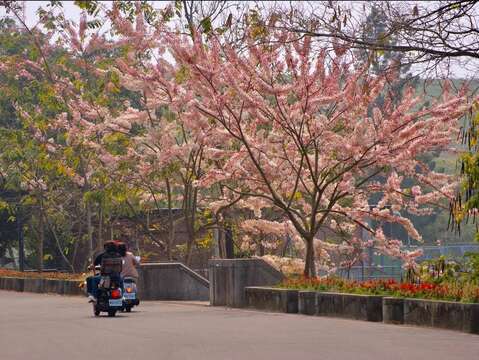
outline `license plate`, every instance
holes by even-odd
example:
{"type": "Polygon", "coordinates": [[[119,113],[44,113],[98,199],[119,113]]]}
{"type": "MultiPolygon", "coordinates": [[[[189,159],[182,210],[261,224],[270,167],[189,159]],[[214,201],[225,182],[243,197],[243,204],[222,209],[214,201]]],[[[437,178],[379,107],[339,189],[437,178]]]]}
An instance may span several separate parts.
{"type": "Polygon", "coordinates": [[[125,293],[124,295],[124,299],[131,300],[137,299],[136,298],[136,293],[125,293]]]}
{"type": "Polygon", "coordinates": [[[122,299],[110,299],[109,302],[109,306],[116,307],[120,307],[124,304],[123,303],[122,299]]]}

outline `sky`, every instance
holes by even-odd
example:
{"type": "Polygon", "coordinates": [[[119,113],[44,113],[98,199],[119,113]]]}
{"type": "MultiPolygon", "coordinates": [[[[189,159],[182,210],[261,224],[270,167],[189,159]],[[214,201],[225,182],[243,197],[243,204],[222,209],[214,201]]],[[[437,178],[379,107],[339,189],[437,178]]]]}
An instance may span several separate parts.
{"type": "MultiPolygon", "coordinates": [[[[37,19],[37,12],[40,7],[46,8],[50,1],[25,1],[25,9],[26,11],[25,18],[27,25],[31,27],[36,25],[37,19]]],[[[477,77],[478,73],[471,75],[471,69],[475,69],[477,71],[478,67],[476,63],[471,67],[464,63],[460,59],[456,59],[450,69],[451,69],[452,77],[464,78],[477,77]]],[[[80,17],[81,11],[74,3],[73,1],[62,1],[66,18],[78,23],[80,17]]],[[[171,1],[152,1],[154,7],[159,8],[164,6],[171,1]]],[[[2,7],[0,8],[0,18],[6,14],[2,7]]],[[[422,69],[419,67],[415,70],[413,67],[412,72],[416,71],[421,72],[422,69]]],[[[101,1],[106,4],[111,3],[111,1],[101,1]]]]}

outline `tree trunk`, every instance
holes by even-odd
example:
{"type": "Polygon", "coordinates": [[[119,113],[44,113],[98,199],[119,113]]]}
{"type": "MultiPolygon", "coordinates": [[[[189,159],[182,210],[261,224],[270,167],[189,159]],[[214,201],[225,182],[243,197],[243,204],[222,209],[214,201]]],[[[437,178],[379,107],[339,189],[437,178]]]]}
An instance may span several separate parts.
{"type": "Polygon", "coordinates": [[[167,258],[170,262],[172,259],[171,248],[173,243],[174,233],[175,233],[173,217],[172,210],[172,206],[171,189],[168,177],[166,180],[167,193],[168,207],[168,227],[169,231],[167,243],[167,248],[166,250],[167,254],[167,258]]]}
{"type": "Polygon", "coordinates": [[[218,229],[219,237],[218,235],[219,253],[219,257],[222,259],[226,258],[226,251],[225,242],[224,229],[225,228],[221,227],[218,229]]]}
{"type": "Polygon", "coordinates": [[[315,259],[314,252],[314,248],[313,239],[307,239],[306,242],[306,259],[305,263],[304,276],[307,277],[316,277],[316,271],[314,257],[315,259]]]}
{"type": "Polygon", "coordinates": [[[92,256],[93,258],[93,233],[92,218],[92,214],[91,205],[89,201],[86,204],[86,210],[87,224],[88,244],[88,264],[91,264],[93,261],[92,256]]]}
{"type": "Polygon", "coordinates": [[[16,269],[17,269],[17,265],[14,255],[13,251],[11,246],[8,246],[8,253],[11,259],[13,264],[13,268],[16,269]]]}
{"type": "Polygon", "coordinates": [[[187,245],[185,262],[187,266],[190,266],[191,262],[192,255],[193,245],[195,241],[195,225],[196,209],[197,189],[192,189],[191,185],[187,185],[191,188],[190,189],[189,193],[193,192],[193,196],[186,202],[187,207],[186,208],[185,215],[187,225],[188,233],[187,245]]]}
{"type": "Polygon", "coordinates": [[[79,230],[77,238],[78,239],[74,244],[72,258],[72,264],[74,273],[76,273],[78,269],[76,266],[77,260],[78,249],[80,244],[80,241],[79,241],[82,237],[82,232],[79,230]]]}
{"type": "Polygon", "coordinates": [[[192,251],[194,240],[194,223],[191,217],[187,217],[190,219],[188,220],[187,221],[187,230],[188,228],[187,234],[188,234],[186,251],[185,262],[186,265],[189,266],[191,265],[192,251]]]}
{"type": "Polygon", "coordinates": [[[49,230],[53,236],[55,240],[57,248],[66,265],[69,267],[72,272],[74,272],[74,268],[72,264],[68,259],[61,245],[60,241],[54,228],[50,222],[47,216],[44,212],[43,217],[43,218],[49,230]]]}
{"type": "Polygon", "coordinates": [[[98,251],[102,249],[103,249],[103,238],[102,234],[103,230],[103,207],[101,203],[99,205],[99,215],[98,234],[98,242],[96,247],[98,251]]]}
{"type": "Polygon", "coordinates": [[[38,271],[41,272],[43,271],[43,260],[44,234],[44,229],[43,214],[42,205],[40,209],[39,220],[39,232],[38,253],[38,271]]]}
{"type": "Polygon", "coordinates": [[[21,221],[17,212],[17,222],[18,242],[19,269],[22,273],[25,269],[25,252],[23,226],[23,217],[21,221]]]}

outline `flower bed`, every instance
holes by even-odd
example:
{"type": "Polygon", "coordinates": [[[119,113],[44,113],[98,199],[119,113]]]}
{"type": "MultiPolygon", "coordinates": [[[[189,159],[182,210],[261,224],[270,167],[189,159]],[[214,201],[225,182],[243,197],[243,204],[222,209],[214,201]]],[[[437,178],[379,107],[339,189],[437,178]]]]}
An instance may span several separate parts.
{"type": "Polygon", "coordinates": [[[71,280],[80,281],[85,280],[86,274],[79,274],[55,272],[22,272],[13,270],[5,269],[0,269],[0,277],[28,278],[39,279],[46,279],[67,280],[71,280]]]}
{"type": "Polygon", "coordinates": [[[438,284],[429,282],[415,283],[398,282],[394,280],[382,280],[354,281],[337,278],[296,278],[286,280],[277,286],[281,288],[318,291],[319,292],[333,292],[354,294],[377,295],[393,297],[425,299],[453,301],[468,303],[479,303],[479,288],[478,284],[471,282],[445,282],[438,284]]]}

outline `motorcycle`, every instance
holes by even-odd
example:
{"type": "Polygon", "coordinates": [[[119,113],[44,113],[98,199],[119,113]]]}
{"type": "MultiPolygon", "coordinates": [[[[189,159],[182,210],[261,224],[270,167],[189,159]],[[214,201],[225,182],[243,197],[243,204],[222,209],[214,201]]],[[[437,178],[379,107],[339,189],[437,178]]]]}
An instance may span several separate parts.
{"type": "Polygon", "coordinates": [[[123,280],[124,287],[123,298],[123,310],[127,312],[131,312],[131,310],[134,306],[138,306],[140,302],[140,301],[137,294],[137,286],[134,278],[129,277],[125,277],[123,280]]]}
{"type": "MultiPolygon", "coordinates": [[[[123,292],[121,288],[120,283],[117,279],[113,279],[108,275],[101,275],[100,281],[97,288],[96,293],[96,298],[93,302],[93,311],[95,316],[99,316],[101,312],[107,312],[109,317],[113,317],[116,315],[117,311],[121,311],[123,308],[123,292]]],[[[100,266],[95,267],[96,275],[100,275],[100,266]]]]}

